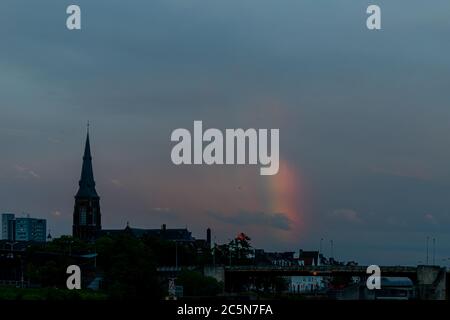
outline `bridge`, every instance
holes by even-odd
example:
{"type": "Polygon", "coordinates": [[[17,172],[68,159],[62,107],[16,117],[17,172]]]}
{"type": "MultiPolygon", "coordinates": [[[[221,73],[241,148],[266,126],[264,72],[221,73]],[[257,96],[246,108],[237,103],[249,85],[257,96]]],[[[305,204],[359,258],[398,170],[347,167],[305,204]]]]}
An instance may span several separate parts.
{"type": "MultiPolygon", "coordinates": [[[[265,274],[276,276],[327,276],[340,275],[363,276],[368,276],[367,271],[368,266],[352,266],[334,265],[312,266],[287,266],[265,265],[263,266],[228,266],[224,267],[225,276],[242,275],[248,275],[257,276],[265,274]]],[[[415,279],[417,275],[417,267],[403,266],[380,266],[382,276],[401,277],[408,277],[412,279],[415,279]]]]}
{"type": "MultiPolygon", "coordinates": [[[[312,266],[286,266],[269,265],[265,266],[232,266],[224,267],[222,273],[218,274],[216,269],[210,276],[215,276],[217,280],[219,276],[223,276],[222,280],[225,284],[225,289],[231,292],[235,286],[243,283],[255,281],[257,279],[267,279],[288,276],[316,276],[333,277],[345,275],[346,276],[357,276],[364,279],[371,275],[367,273],[368,266],[352,266],[334,265],[312,266]]],[[[421,265],[416,267],[404,266],[380,266],[381,274],[382,277],[407,277],[413,281],[419,297],[423,299],[435,299],[440,300],[446,298],[446,289],[450,287],[448,282],[450,278],[446,269],[439,266],[427,266],[421,265]]]]}
{"type": "MultiPolygon", "coordinates": [[[[224,283],[225,291],[229,292],[233,292],[243,284],[254,283],[259,280],[264,280],[269,283],[279,277],[300,276],[326,277],[347,276],[354,276],[359,277],[363,280],[371,275],[367,273],[368,266],[350,266],[338,265],[304,266],[255,265],[239,266],[208,265],[202,268],[193,266],[185,267],[177,267],[169,266],[156,268],[158,272],[161,276],[170,277],[176,277],[184,270],[195,270],[202,271],[205,276],[213,277],[218,281],[224,283]]],[[[423,299],[445,299],[446,295],[446,289],[450,288],[449,277],[446,269],[439,266],[420,265],[415,267],[411,266],[380,266],[381,274],[382,277],[407,277],[413,281],[419,297],[423,299]]]]}

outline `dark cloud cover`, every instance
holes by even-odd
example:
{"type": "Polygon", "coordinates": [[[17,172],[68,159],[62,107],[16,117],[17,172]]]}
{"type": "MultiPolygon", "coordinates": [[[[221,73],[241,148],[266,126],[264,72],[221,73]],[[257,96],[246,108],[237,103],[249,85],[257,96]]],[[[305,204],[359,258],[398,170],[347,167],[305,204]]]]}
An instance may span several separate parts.
{"type": "Polygon", "coordinates": [[[209,212],[208,214],[212,217],[220,221],[242,227],[249,226],[259,226],[278,229],[285,230],[289,230],[290,228],[291,222],[285,214],[279,213],[252,212],[241,211],[235,214],[228,214],[209,212]]]}
{"type": "Polygon", "coordinates": [[[382,8],[382,31],[371,33],[365,29],[366,9],[370,1],[262,0],[205,1],[201,0],[107,1],[77,0],[82,9],[83,30],[71,33],[65,29],[66,1],[3,0],[0,4],[0,165],[0,211],[25,212],[46,218],[54,235],[70,233],[73,199],[79,178],[86,122],[90,119],[95,176],[102,201],[104,227],[123,227],[128,220],[133,226],[156,227],[165,222],[172,226],[188,226],[201,236],[210,225],[222,239],[237,233],[237,226],[261,225],[251,236],[255,245],[269,249],[293,250],[299,247],[317,249],[320,238],[334,239],[337,256],[363,262],[413,264],[422,259],[426,236],[437,236],[437,254],[444,257],[449,249],[450,137],[450,53],[450,3],[446,0],[436,0],[431,3],[417,0],[377,1],[382,8]],[[242,168],[175,168],[170,162],[170,133],[174,128],[191,127],[193,120],[203,120],[205,125],[222,129],[239,127],[280,128],[281,157],[302,173],[305,191],[302,216],[308,218],[301,230],[294,227],[289,220],[299,212],[274,213],[271,203],[273,196],[262,191],[270,182],[247,173],[242,179],[242,168]],[[290,238],[264,233],[263,226],[294,235],[290,238]],[[237,192],[235,186],[245,184],[245,188],[237,192]]]}

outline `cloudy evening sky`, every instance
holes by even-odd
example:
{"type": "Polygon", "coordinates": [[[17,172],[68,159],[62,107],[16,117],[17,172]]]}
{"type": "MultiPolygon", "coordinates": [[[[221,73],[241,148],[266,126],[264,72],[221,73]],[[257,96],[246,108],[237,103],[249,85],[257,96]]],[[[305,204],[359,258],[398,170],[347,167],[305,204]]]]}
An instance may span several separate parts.
{"type": "Polygon", "coordinates": [[[256,247],[272,250],[318,249],[322,237],[324,254],[330,254],[329,240],[334,239],[336,258],[376,264],[415,264],[425,260],[426,237],[436,238],[437,263],[450,256],[450,4],[448,0],[421,1],[415,0],[375,1],[382,9],[382,31],[371,32],[365,26],[367,6],[373,2],[362,0],[231,0],[73,1],[82,8],[82,31],[68,31],[65,26],[67,1],[2,0],[0,6],[0,211],[46,218],[53,235],[70,234],[87,121],[91,121],[91,137],[94,171],[101,202],[103,228],[124,228],[128,220],[133,227],[188,227],[196,238],[204,238],[208,226],[219,243],[241,232],[247,233],[256,247]],[[259,176],[259,166],[174,166],[170,159],[172,130],[183,127],[192,130],[193,120],[202,120],[206,128],[280,128],[280,173],[274,177],[259,176]]]}

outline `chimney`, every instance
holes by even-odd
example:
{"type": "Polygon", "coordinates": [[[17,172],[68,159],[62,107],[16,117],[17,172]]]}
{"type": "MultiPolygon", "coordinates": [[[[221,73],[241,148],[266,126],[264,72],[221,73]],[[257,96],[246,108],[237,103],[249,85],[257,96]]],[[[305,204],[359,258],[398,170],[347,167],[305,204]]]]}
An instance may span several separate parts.
{"type": "Polygon", "coordinates": [[[206,239],[208,248],[211,248],[211,230],[209,227],[207,230],[207,234],[206,239]]]}

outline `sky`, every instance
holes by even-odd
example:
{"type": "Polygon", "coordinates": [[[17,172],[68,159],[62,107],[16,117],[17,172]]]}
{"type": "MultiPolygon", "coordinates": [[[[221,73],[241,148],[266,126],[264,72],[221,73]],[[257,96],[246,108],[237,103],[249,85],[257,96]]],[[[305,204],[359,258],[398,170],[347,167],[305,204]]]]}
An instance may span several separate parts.
{"type": "MultiPolygon", "coordinates": [[[[333,239],[335,259],[354,260],[364,264],[413,265],[426,262],[426,238],[436,239],[435,262],[442,265],[450,263],[450,87],[450,2],[443,0],[428,2],[414,0],[378,1],[350,0],[253,0],[51,1],[2,0],[0,6],[0,211],[45,218],[53,236],[71,233],[74,199],[80,174],[87,120],[91,123],[91,143],[97,190],[101,197],[103,228],[123,228],[128,221],[132,227],[158,228],[165,222],[168,228],[188,227],[196,238],[204,238],[209,226],[216,242],[224,242],[242,232],[249,235],[255,247],[271,250],[319,250],[329,257],[333,239]],[[205,128],[280,128],[280,172],[274,176],[259,176],[259,166],[175,166],[170,159],[172,131],[177,128],[192,129],[194,120],[202,120],[205,128]],[[382,9],[382,31],[369,31],[366,27],[366,7],[376,2],[382,9]],[[66,7],[75,2],[82,10],[82,31],[66,30],[66,7]]],[[[430,263],[433,250],[430,239],[430,263]]]]}

